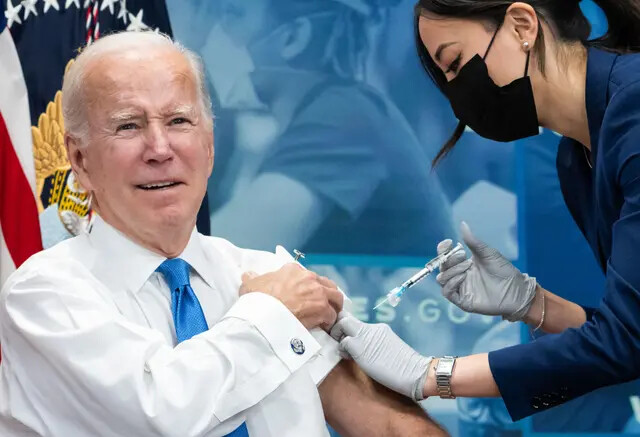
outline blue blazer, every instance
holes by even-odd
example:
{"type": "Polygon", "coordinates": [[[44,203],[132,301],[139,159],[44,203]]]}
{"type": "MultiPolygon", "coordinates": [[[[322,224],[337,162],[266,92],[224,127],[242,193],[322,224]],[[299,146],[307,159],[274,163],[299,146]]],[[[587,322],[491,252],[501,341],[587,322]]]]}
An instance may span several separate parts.
{"type": "MultiPolygon", "coordinates": [[[[584,235],[606,276],[606,287],[603,299],[598,310],[587,309],[587,322],[578,329],[570,329],[560,334],[544,336],[533,342],[495,351],[488,355],[491,370],[511,417],[514,421],[580,396],[601,387],[629,381],[640,377],[640,54],[617,55],[590,47],[588,54],[586,84],[586,105],[591,143],[591,169],[582,145],[570,138],[563,138],[558,149],[557,168],[564,199],[574,219],[584,235]]],[[[551,242],[548,250],[562,250],[552,246],[551,242]]]]}

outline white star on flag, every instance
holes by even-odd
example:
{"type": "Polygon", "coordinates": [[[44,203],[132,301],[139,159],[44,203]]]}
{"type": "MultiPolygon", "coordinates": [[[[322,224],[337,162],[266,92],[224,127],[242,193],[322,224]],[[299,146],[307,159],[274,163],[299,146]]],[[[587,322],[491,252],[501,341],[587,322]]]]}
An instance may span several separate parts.
{"type": "Polygon", "coordinates": [[[140,9],[137,15],[135,17],[132,13],[128,13],[129,19],[131,21],[127,28],[127,31],[139,31],[147,29],[147,26],[142,22],[143,16],[143,9],[140,9]]]}
{"type": "Polygon", "coordinates": [[[65,7],[65,9],[68,9],[73,3],[76,7],[76,8],[80,9],[80,7],[79,0],[66,0],[65,7]]]}
{"type": "Polygon", "coordinates": [[[59,11],[59,7],[58,0],[44,0],[45,3],[44,8],[44,14],[45,12],[46,14],[50,7],[52,7],[58,11],[59,11]]]}
{"type": "Polygon", "coordinates": [[[25,21],[32,12],[34,16],[38,15],[36,8],[35,10],[35,6],[38,0],[22,0],[22,4],[24,8],[24,19],[25,21]]]}
{"type": "Polygon", "coordinates": [[[118,14],[117,19],[122,19],[125,25],[126,23],[127,25],[127,14],[128,12],[126,6],[126,0],[120,0],[120,10],[118,14]]]}
{"type": "Polygon", "coordinates": [[[120,1],[118,0],[103,0],[100,10],[101,11],[105,10],[108,7],[111,14],[113,15],[115,11],[114,10],[114,3],[120,1]]]}
{"type": "Polygon", "coordinates": [[[8,28],[11,28],[12,24],[15,22],[22,24],[19,14],[20,9],[23,8],[21,4],[16,5],[15,7],[13,6],[11,0],[7,0],[7,8],[4,14],[7,20],[7,24],[8,28]]]}

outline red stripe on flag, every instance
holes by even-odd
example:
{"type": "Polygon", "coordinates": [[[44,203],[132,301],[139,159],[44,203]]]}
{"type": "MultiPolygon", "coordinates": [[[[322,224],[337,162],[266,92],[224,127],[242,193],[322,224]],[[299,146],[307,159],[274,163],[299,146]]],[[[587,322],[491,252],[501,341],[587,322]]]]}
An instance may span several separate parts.
{"type": "Polygon", "coordinates": [[[9,252],[17,268],[29,257],[42,249],[38,212],[34,196],[29,183],[22,169],[21,165],[10,138],[4,119],[0,113],[0,225],[9,252]]]}

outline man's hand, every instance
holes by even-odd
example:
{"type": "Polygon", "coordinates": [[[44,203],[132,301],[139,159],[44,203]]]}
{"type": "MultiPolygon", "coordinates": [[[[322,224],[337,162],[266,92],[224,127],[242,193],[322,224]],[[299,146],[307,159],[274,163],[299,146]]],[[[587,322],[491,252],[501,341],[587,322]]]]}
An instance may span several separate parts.
{"type": "Polygon", "coordinates": [[[287,264],[277,271],[261,275],[251,272],[247,272],[242,275],[242,283],[239,293],[243,295],[251,292],[260,292],[271,295],[281,301],[298,319],[308,329],[320,327],[327,332],[335,322],[338,314],[342,309],[344,296],[338,289],[335,283],[327,278],[305,269],[298,264],[287,264]]]}
{"type": "Polygon", "coordinates": [[[368,324],[360,321],[348,313],[342,313],[338,321],[331,331],[331,336],[340,343],[340,348],[350,356],[368,375],[379,383],[414,400],[420,400],[424,398],[423,389],[429,367],[432,357],[423,357],[398,337],[387,324],[368,324]]]}

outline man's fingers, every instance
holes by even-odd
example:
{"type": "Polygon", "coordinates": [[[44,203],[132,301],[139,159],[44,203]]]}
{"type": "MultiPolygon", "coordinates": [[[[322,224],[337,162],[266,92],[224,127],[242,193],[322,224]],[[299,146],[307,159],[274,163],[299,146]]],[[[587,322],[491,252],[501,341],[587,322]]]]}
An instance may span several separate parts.
{"type": "Polygon", "coordinates": [[[324,276],[318,275],[317,279],[323,286],[336,289],[338,288],[336,283],[330,279],[324,276]]]}
{"type": "Polygon", "coordinates": [[[452,278],[458,275],[467,271],[471,267],[473,263],[471,259],[466,259],[466,260],[456,265],[445,271],[439,273],[436,277],[438,283],[443,286],[452,278]]]}
{"type": "Polygon", "coordinates": [[[332,288],[325,288],[326,295],[329,302],[333,308],[338,314],[342,310],[344,302],[344,295],[339,290],[332,288]]]}
{"type": "Polygon", "coordinates": [[[323,323],[319,326],[328,333],[330,333],[331,329],[334,325],[337,319],[338,312],[335,311],[333,307],[329,306],[329,307],[326,312],[323,323]]]}

